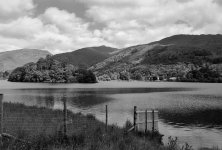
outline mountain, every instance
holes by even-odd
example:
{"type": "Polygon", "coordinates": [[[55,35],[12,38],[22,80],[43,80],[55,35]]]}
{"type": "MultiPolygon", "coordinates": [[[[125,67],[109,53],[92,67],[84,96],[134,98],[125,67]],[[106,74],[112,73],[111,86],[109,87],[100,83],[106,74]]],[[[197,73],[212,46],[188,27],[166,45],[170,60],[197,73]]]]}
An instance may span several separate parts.
{"type": "Polygon", "coordinates": [[[31,62],[35,62],[39,60],[40,58],[44,58],[48,55],[52,55],[47,51],[35,49],[18,49],[20,50],[16,50],[3,52],[0,53],[0,71],[11,70],[12,70],[18,67],[22,66],[27,63],[31,62]]]}
{"type": "Polygon", "coordinates": [[[90,66],[97,63],[102,61],[111,56],[116,52],[118,51],[118,49],[104,46],[99,46],[101,47],[92,47],[84,48],[74,51],[66,53],[57,54],[53,56],[53,58],[61,62],[63,62],[71,64],[77,66],[81,64],[82,65],[90,66]]]}
{"type": "Polygon", "coordinates": [[[153,79],[154,76],[157,77],[169,78],[174,77],[184,77],[187,73],[193,69],[197,69],[206,64],[210,64],[210,67],[222,71],[222,35],[175,35],[152,43],[134,46],[123,49],[117,53],[101,62],[93,65],[90,69],[96,73],[97,77],[105,78],[105,80],[112,79],[128,78],[135,79],[153,79]]]}
{"type": "Polygon", "coordinates": [[[143,59],[143,63],[148,64],[174,64],[180,62],[188,62],[196,64],[199,64],[207,62],[215,64],[222,63],[222,35],[174,35],[176,36],[169,37],[156,42],[151,43],[148,45],[157,45],[151,51],[147,52],[144,61],[143,59]]]}

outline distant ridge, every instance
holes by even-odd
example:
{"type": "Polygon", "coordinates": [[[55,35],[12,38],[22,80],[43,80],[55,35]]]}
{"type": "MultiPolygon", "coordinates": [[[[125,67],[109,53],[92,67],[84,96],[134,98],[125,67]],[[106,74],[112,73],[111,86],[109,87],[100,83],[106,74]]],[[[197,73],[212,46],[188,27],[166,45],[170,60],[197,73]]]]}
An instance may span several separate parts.
{"type": "Polygon", "coordinates": [[[147,52],[144,61],[143,59],[143,63],[148,64],[172,64],[180,62],[192,63],[196,64],[197,63],[207,63],[205,62],[213,63],[222,63],[222,35],[218,34],[216,35],[176,35],[169,37],[163,39],[159,41],[148,44],[151,45],[156,45],[151,51],[147,52]]]}
{"type": "Polygon", "coordinates": [[[99,62],[100,62],[113,55],[113,53],[117,52],[118,50],[118,49],[110,47],[104,46],[101,46],[97,47],[90,47],[84,48],[70,52],[66,53],[62,53],[54,55],[53,58],[61,62],[63,62],[71,64],[77,66],[81,64],[88,66],[88,67],[99,62]]]}
{"type": "Polygon", "coordinates": [[[27,63],[31,62],[35,62],[39,60],[39,59],[43,57],[44,59],[46,56],[47,55],[52,55],[48,51],[36,49],[17,49],[19,50],[15,50],[3,52],[0,53],[0,71],[11,70],[12,70],[18,67],[22,66],[27,63]]]}
{"type": "Polygon", "coordinates": [[[173,64],[181,62],[184,63],[202,63],[206,62],[215,63],[222,63],[222,35],[216,34],[218,35],[176,35],[162,39],[162,40],[146,44],[128,47],[129,48],[125,48],[118,53],[93,66],[93,69],[111,68],[110,64],[111,65],[128,64],[142,64],[146,65],[157,64],[173,64]]]}
{"type": "Polygon", "coordinates": [[[196,47],[203,46],[218,45],[222,45],[221,40],[222,42],[222,36],[221,34],[211,35],[213,34],[204,35],[206,34],[198,35],[194,35],[178,34],[180,35],[176,35],[168,37],[167,37],[159,41],[153,42],[149,44],[155,44],[157,43],[166,45],[168,44],[180,46],[198,46],[196,47]]]}

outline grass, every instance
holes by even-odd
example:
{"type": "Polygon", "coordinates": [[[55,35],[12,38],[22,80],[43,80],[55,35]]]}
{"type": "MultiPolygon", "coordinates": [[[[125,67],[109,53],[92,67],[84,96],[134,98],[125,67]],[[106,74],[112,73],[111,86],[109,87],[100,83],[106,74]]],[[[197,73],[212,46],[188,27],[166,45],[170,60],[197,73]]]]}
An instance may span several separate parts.
{"type": "Polygon", "coordinates": [[[151,135],[150,133],[146,134],[140,133],[130,133],[126,132],[132,125],[128,120],[124,128],[120,128],[114,125],[108,126],[108,130],[106,131],[104,123],[101,122],[95,119],[94,115],[83,115],[80,113],[74,114],[68,110],[67,116],[68,116],[67,136],[64,136],[63,131],[63,127],[62,123],[63,119],[63,112],[60,110],[53,110],[45,108],[40,108],[33,106],[26,106],[22,104],[4,103],[4,132],[12,135],[18,139],[6,138],[5,136],[3,139],[3,144],[0,148],[2,150],[190,150],[193,148],[188,145],[184,145],[183,147],[179,147],[176,139],[170,137],[168,145],[161,144],[161,137],[158,133],[151,135]]]}

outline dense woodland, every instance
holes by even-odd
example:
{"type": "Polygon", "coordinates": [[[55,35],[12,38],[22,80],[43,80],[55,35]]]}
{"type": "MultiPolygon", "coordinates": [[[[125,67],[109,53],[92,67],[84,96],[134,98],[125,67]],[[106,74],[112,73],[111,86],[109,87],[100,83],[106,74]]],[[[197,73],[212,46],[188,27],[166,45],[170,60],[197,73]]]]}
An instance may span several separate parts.
{"type": "Polygon", "coordinates": [[[124,65],[120,67],[112,68],[112,70],[108,70],[97,72],[98,80],[104,81],[117,80],[129,80],[150,81],[171,81],[192,82],[214,82],[221,83],[222,81],[222,74],[213,65],[207,66],[209,65],[202,65],[198,66],[191,64],[184,64],[180,63],[182,64],[164,65],[152,65],[144,66],[144,65],[132,67],[133,66],[124,65]]]}
{"type": "Polygon", "coordinates": [[[0,80],[4,80],[8,78],[10,73],[9,71],[3,71],[1,72],[0,73],[0,80]]]}
{"type": "Polygon", "coordinates": [[[208,66],[203,66],[198,69],[189,71],[186,75],[187,76],[178,79],[178,81],[191,82],[207,82],[222,83],[222,77],[218,71],[212,69],[208,66]]]}
{"type": "Polygon", "coordinates": [[[16,68],[10,75],[8,79],[8,81],[15,82],[41,82],[60,83],[93,83],[97,82],[96,79],[95,75],[91,71],[78,67],[76,67],[72,65],[64,63],[62,63],[54,59],[50,56],[48,54],[45,59],[41,58],[42,59],[39,59],[37,63],[29,63],[21,67],[16,68]]]}

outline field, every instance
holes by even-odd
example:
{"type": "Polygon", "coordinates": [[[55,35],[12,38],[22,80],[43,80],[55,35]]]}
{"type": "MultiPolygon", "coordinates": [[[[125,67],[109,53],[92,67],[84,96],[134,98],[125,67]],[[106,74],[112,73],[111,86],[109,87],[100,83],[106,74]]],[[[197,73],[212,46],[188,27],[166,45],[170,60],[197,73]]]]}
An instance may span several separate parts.
{"type": "Polygon", "coordinates": [[[123,129],[113,125],[108,126],[107,131],[105,124],[95,119],[94,115],[83,115],[80,113],[74,114],[69,111],[67,113],[67,135],[63,135],[63,112],[60,110],[53,110],[45,108],[40,108],[32,106],[27,106],[20,104],[4,103],[4,123],[3,132],[13,136],[14,138],[6,136],[3,137],[3,144],[1,149],[14,150],[30,150],[70,150],[74,149],[76,150],[80,149],[89,150],[105,150],[103,149],[112,150],[142,150],[146,149],[153,150],[189,150],[193,148],[186,144],[182,147],[179,147],[177,143],[177,139],[173,138],[169,138],[169,143],[166,145],[161,144],[161,136],[157,133],[151,136],[151,134],[147,134],[127,132],[127,130],[133,125],[128,121],[123,129]]]}

